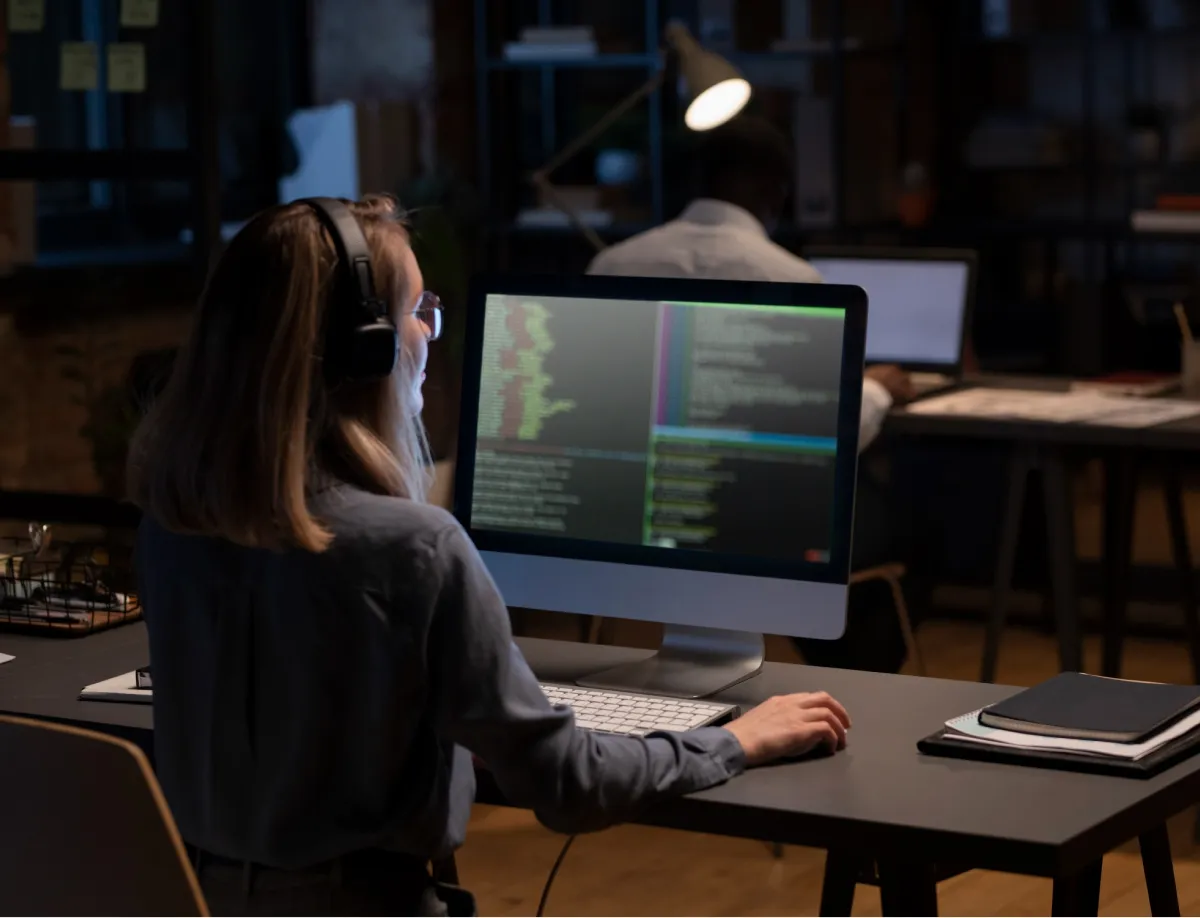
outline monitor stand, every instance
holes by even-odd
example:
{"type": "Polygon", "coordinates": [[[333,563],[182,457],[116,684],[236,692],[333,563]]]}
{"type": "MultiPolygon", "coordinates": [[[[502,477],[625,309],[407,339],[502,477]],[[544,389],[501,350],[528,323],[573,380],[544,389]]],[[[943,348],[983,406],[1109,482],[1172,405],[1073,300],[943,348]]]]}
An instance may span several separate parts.
{"type": "Polygon", "coordinates": [[[720,691],[755,675],[761,670],[764,659],[764,640],[761,634],[691,626],[666,625],[659,651],[650,657],[635,663],[623,664],[578,679],[577,684],[586,687],[611,689],[688,698],[701,698],[720,691]]]}

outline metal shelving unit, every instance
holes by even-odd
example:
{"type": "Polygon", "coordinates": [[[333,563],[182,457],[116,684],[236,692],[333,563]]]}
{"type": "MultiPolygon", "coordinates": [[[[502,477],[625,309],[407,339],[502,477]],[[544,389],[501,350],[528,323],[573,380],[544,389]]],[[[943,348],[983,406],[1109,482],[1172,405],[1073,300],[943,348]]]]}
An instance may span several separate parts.
{"type": "MultiPolygon", "coordinates": [[[[565,72],[630,70],[648,76],[665,64],[659,49],[667,15],[665,0],[644,0],[642,52],[601,53],[594,57],[552,61],[510,61],[497,56],[504,37],[498,35],[493,3],[475,0],[478,160],[478,179],[488,233],[487,260],[494,266],[506,262],[505,250],[525,239],[571,241],[578,233],[570,227],[523,227],[516,224],[511,213],[496,205],[502,188],[525,181],[525,175],[497,174],[498,153],[510,139],[499,127],[494,97],[502,91],[493,83],[512,73],[537,75],[542,160],[548,160],[567,137],[563,137],[556,122],[557,76],[565,72]]],[[[722,50],[722,54],[738,67],[748,69],[769,64],[826,62],[829,66],[828,92],[832,114],[833,199],[837,214],[845,214],[846,180],[844,168],[846,141],[845,71],[849,58],[892,56],[896,90],[893,107],[900,167],[907,152],[908,90],[904,37],[907,23],[907,0],[892,1],[893,23],[898,40],[857,46],[845,40],[845,4],[851,0],[830,0],[829,38],[809,49],[772,51],[722,50]]],[[[646,135],[647,219],[594,228],[603,239],[615,241],[661,223],[668,215],[667,179],[663,164],[667,120],[681,115],[669,92],[659,91],[649,97],[646,135]]],[[[552,0],[539,0],[537,20],[522,25],[554,26],[552,0]]],[[[780,230],[781,240],[796,240],[807,234],[787,225],[780,230]]],[[[849,227],[840,226],[820,231],[821,235],[846,231],[849,227]]]]}
{"type": "MultiPolygon", "coordinates": [[[[1138,103],[1133,62],[1139,43],[1200,39],[1200,27],[1103,27],[1090,17],[1090,4],[1076,4],[1074,26],[1056,6],[1051,31],[1025,31],[994,38],[984,34],[981,0],[939,4],[937,15],[921,27],[931,31],[935,60],[930,98],[916,101],[909,67],[911,8],[904,0],[890,4],[895,42],[848,43],[846,25],[855,0],[828,0],[824,4],[823,45],[799,51],[721,51],[746,71],[774,62],[822,62],[825,76],[822,94],[830,100],[835,225],[818,229],[783,225],[777,234],[780,243],[797,248],[810,241],[924,243],[978,246],[996,264],[1037,257],[1046,264],[1043,292],[1016,305],[1013,292],[997,292],[990,319],[985,305],[980,317],[1002,329],[1008,311],[1025,314],[1027,321],[1056,326],[1036,371],[1103,372],[1110,348],[1101,335],[1078,335],[1080,325],[1119,322],[1118,307],[1103,298],[1140,256],[1162,243],[1200,243],[1200,236],[1134,233],[1127,216],[1138,202],[1137,186],[1164,172],[1161,163],[1137,162],[1128,151],[1115,156],[1101,154],[1100,79],[1109,79],[1114,42],[1121,48],[1125,102],[1138,103]],[[897,172],[910,160],[911,116],[915,104],[932,106],[937,124],[937,153],[929,164],[941,206],[928,226],[913,229],[894,222],[857,223],[847,218],[847,142],[855,123],[847,104],[848,67],[853,60],[892,57],[892,116],[895,122],[897,172]],[[1072,121],[1080,139],[1073,160],[975,168],[967,162],[964,148],[969,130],[987,109],[986,68],[1028,68],[1037,49],[1073,49],[1079,93],[1072,121]],[[1004,188],[1015,181],[1035,188],[1043,181],[1057,193],[1072,183],[1078,191],[1064,197],[1063,213],[1004,212],[1004,188]],[[1081,249],[1082,265],[1071,269],[1079,290],[1074,301],[1054,285],[1054,275],[1081,249]]],[[[492,81],[523,73],[537,74],[540,144],[547,160],[562,140],[556,120],[558,74],[605,69],[648,73],[662,63],[657,51],[668,0],[646,0],[642,51],[555,62],[510,62],[497,57],[503,36],[497,35],[493,3],[475,0],[480,190],[486,208],[491,266],[505,266],[511,252],[544,255],[547,268],[573,270],[589,256],[587,244],[570,228],[527,228],[515,226],[512,211],[496,205],[523,177],[499,166],[514,132],[502,130],[516,105],[492,81]]],[[[647,127],[648,218],[596,230],[602,238],[614,241],[661,222],[675,202],[667,193],[672,173],[663,174],[665,128],[678,113],[668,92],[653,95],[647,127]]],[[[551,0],[539,0],[536,25],[553,25],[551,0]]],[[[1109,329],[1110,342],[1123,336],[1109,329]]]]}
{"type": "MultiPolygon", "coordinates": [[[[658,0],[645,0],[643,51],[636,53],[609,53],[587,58],[538,61],[512,61],[494,55],[493,18],[487,0],[475,0],[477,97],[477,130],[480,138],[478,170],[481,196],[485,204],[485,222],[493,231],[510,232],[518,229],[507,216],[501,218],[494,210],[493,159],[492,75],[510,72],[534,74],[538,76],[541,161],[548,161],[567,138],[561,137],[556,118],[557,91],[556,77],[560,71],[632,71],[646,78],[663,66],[662,58],[658,51],[663,23],[658,0]]],[[[663,215],[662,184],[662,101],[660,93],[653,93],[649,100],[648,163],[651,186],[651,217],[656,222],[661,222],[663,215]]],[[[536,26],[553,25],[552,0],[539,0],[536,26]]],[[[517,176],[517,181],[524,181],[525,176],[517,176]]]]}
{"type": "Polygon", "coordinates": [[[189,63],[187,103],[188,141],[185,149],[0,149],[0,181],[180,180],[190,183],[193,239],[190,255],[201,278],[220,244],[220,183],[216,89],[216,0],[192,0],[183,7],[188,11],[189,63]]]}
{"type": "MultiPolygon", "coordinates": [[[[220,175],[216,91],[216,0],[191,0],[183,7],[189,11],[189,66],[187,99],[188,143],[186,149],[0,149],[0,181],[111,180],[178,180],[190,183],[193,239],[188,256],[198,288],[220,244],[220,175]]],[[[140,514],[133,505],[101,495],[0,490],[0,518],[127,528],[136,526],[140,514]]],[[[11,276],[0,281],[0,290],[8,308],[22,299],[61,285],[55,280],[63,268],[21,267],[11,276]]]]}

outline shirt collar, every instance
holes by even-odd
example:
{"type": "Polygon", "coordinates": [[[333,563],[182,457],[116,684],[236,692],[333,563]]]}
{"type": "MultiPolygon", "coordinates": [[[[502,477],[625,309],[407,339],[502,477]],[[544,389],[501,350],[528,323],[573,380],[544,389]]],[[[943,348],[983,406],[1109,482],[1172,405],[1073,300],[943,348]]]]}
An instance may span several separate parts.
{"type": "Polygon", "coordinates": [[[765,238],[768,234],[763,224],[750,212],[735,204],[711,198],[700,198],[693,201],[680,216],[680,220],[702,225],[736,227],[752,232],[765,238]]]}

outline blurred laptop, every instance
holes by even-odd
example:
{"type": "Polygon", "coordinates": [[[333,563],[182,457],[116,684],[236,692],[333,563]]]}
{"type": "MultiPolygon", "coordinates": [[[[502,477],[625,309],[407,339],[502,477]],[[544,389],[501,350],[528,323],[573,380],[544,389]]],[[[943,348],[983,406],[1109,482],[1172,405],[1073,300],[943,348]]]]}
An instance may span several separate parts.
{"type": "Polygon", "coordinates": [[[962,382],[964,351],[977,282],[977,257],[974,251],[924,248],[813,247],[805,252],[805,258],[819,271],[827,283],[860,285],[868,294],[867,364],[897,364],[909,372],[918,397],[958,386],[962,382]]]}

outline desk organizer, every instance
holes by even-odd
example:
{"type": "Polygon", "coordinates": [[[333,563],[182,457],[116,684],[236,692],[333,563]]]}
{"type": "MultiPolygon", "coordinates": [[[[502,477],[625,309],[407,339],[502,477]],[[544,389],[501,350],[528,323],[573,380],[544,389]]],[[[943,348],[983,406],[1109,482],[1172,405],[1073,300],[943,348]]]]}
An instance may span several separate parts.
{"type": "Polygon", "coordinates": [[[0,630],[67,636],[88,634],[141,618],[141,608],[135,595],[117,590],[129,577],[110,562],[110,549],[103,544],[53,541],[49,527],[30,524],[30,538],[0,538],[0,630]]]}

